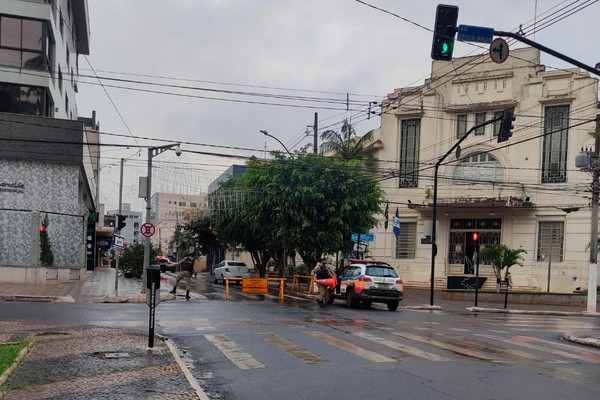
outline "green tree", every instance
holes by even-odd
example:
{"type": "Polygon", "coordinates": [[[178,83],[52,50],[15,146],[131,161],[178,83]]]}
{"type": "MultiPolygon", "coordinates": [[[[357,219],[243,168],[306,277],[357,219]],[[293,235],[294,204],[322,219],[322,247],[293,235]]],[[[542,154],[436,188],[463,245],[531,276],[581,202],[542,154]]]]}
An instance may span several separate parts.
{"type": "Polygon", "coordinates": [[[39,235],[40,239],[40,261],[43,266],[53,266],[54,258],[51,246],[51,242],[48,233],[49,219],[47,213],[42,222],[39,235]]]}
{"type": "Polygon", "coordinates": [[[324,131],[321,135],[322,144],[320,146],[321,153],[330,153],[345,160],[354,160],[363,159],[368,167],[374,166],[375,162],[374,158],[367,150],[368,145],[373,141],[373,129],[362,137],[358,137],[352,124],[345,118],[339,133],[333,130],[324,131]]]}
{"type": "Polygon", "coordinates": [[[517,249],[512,249],[503,244],[495,243],[496,244],[489,245],[481,249],[480,254],[481,257],[489,260],[494,270],[496,278],[502,280],[509,280],[510,276],[510,272],[509,271],[512,266],[517,265],[523,267],[523,259],[522,254],[527,254],[526,250],[521,248],[517,249]]]}
{"type": "Polygon", "coordinates": [[[308,154],[298,154],[293,157],[276,156],[273,162],[249,161],[247,171],[230,186],[222,188],[239,190],[234,202],[229,198],[230,207],[223,207],[218,225],[223,238],[229,242],[233,241],[241,244],[256,257],[260,257],[257,267],[263,277],[267,261],[272,255],[275,259],[285,251],[296,250],[308,268],[312,268],[323,255],[351,249],[352,245],[351,236],[353,232],[369,230],[375,223],[375,215],[381,212],[384,196],[378,182],[365,172],[364,163],[359,160],[345,160],[308,154]]]}
{"type": "MultiPolygon", "coordinates": [[[[131,244],[125,247],[119,261],[119,267],[124,271],[131,271],[132,275],[139,278],[143,275],[144,255],[144,244],[140,243],[134,243],[136,244],[131,244]]],[[[157,248],[151,243],[150,255],[151,265],[153,261],[158,254],[157,248]]]]}

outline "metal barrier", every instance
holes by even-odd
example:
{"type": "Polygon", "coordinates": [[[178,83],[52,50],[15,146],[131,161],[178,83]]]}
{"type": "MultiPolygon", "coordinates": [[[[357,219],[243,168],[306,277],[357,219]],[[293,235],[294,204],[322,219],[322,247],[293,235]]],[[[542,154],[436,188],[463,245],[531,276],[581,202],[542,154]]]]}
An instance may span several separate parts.
{"type": "Polygon", "coordinates": [[[284,293],[284,284],[287,278],[225,278],[226,291],[225,292],[225,298],[228,302],[229,298],[229,281],[240,281],[242,284],[242,291],[245,293],[267,293],[268,290],[268,281],[280,281],[279,290],[279,301],[283,303],[284,293]],[[248,291],[244,291],[244,280],[253,281],[263,283],[258,281],[263,281],[267,282],[266,286],[261,285],[260,287],[254,286],[250,288],[259,288],[255,291],[250,290],[248,291]]]}
{"type": "Polygon", "coordinates": [[[310,275],[293,275],[293,279],[291,287],[291,290],[294,290],[294,287],[297,287],[297,290],[300,291],[300,283],[301,279],[309,279],[308,289],[307,290],[307,294],[312,294],[313,292],[313,288],[315,279],[314,276],[310,275]]]}

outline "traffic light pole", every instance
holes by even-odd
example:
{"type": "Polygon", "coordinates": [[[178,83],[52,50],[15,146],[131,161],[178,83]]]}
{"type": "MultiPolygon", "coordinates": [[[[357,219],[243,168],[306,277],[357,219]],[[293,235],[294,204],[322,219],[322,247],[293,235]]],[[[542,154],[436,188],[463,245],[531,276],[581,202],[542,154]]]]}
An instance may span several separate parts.
{"type": "Polygon", "coordinates": [[[501,120],[504,116],[500,116],[490,120],[474,126],[468,131],[436,162],[434,170],[434,179],[433,202],[433,218],[431,240],[432,247],[431,262],[430,285],[430,306],[434,306],[434,288],[435,266],[435,259],[437,254],[436,233],[437,207],[437,194],[438,184],[437,186],[439,168],[441,164],[446,158],[449,155],[460,146],[460,145],[471,133],[477,129],[501,120]]]}
{"type": "Polygon", "coordinates": [[[502,36],[509,37],[521,42],[529,45],[551,55],[569,63],[579,67],[600,77],[600,70],[594,68],[576,60],[556,51],[529,39],[516,33],[503,31],[498,31],[494,30],[493,34],[497,36],[502,36]]]}

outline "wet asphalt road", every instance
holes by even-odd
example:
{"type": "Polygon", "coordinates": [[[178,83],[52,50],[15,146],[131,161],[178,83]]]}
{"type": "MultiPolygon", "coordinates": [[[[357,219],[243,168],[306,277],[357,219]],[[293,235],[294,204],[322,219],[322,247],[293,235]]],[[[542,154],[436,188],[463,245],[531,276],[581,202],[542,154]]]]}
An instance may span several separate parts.
{"type": "MultiPolygon", "coordinates": [[[[211,399],[341,399],[354,398],[387,399],[590,399],[600,397],[600,350],[565,342],[560,338],[565,331],[600,330],[600,320],[596,318],[501,314],[473,314],[457,311],[418,311],[402,309],[392,313],[379,304],[369,309],[351,309],[339,303],[322,310],[311,302],[295,299],[280,304],[275,297],[245,296],[234,287],[230,301],[224,301],[223,287],[203,282],[206,299],[186,302],[183,298],[161,303],[156,310],[156,330],[175,344],[194,375],[211,399]]],[[[145,304],[39,303],[2,303],[0,319],[45,322],[57,328],[90,324],[135,329],[147,332],[149,310],[145,304]]]]}

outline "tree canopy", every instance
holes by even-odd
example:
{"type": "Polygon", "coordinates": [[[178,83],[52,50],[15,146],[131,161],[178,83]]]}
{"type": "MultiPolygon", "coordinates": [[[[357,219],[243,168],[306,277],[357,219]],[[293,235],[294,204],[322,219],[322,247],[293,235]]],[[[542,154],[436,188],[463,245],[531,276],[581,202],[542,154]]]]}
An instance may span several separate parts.
{"type": "Polygon", "coordinates": [[[351,233],[366,231],[375,224],[375,213],[380,213],[384,198],[383,193],[378,182],[365,172],[364,163],[359,160],[345,160],[308,154],[298,154],[293,157],[278,156],[272,161],[253,160],[249,162],[247,170],[241,177],[222,186],[211,198],[212,218],[215,222],[221,239],[230,244],[239,244],[250,252],[263,277],[268,258],[294,249],[301,257],[308,268],[312,267],[324,255],[352,249],[351,233]]]}

